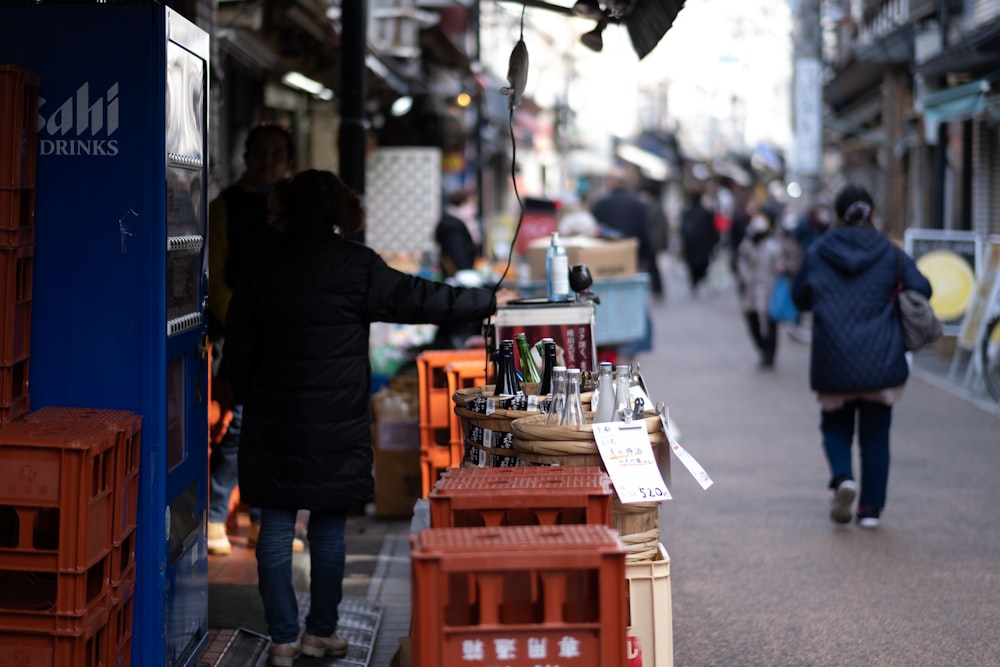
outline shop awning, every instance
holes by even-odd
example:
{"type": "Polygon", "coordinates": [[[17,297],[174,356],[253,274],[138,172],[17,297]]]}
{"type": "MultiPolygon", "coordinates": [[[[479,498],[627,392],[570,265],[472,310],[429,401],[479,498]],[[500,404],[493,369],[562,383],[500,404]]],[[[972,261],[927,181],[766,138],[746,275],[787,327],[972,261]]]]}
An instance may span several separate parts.
{"type": "Polygon", "coordinates": [[[962,121],[977,117],[985,111],[992,82],[1000,78],[1000,72],[981,79],[926,95],[922,100],[926,141],[932,142],[936,140],[938,126],[942,123],[962,121]]]}

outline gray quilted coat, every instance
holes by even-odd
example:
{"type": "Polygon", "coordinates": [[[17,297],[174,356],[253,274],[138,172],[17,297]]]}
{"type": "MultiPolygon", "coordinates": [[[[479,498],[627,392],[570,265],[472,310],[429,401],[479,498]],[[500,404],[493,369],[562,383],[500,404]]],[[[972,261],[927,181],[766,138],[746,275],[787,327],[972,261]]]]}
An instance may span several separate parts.
{"type": "Polygon", "coordinates": [[[369,500],[373,493],[370,405],[369,325],[373,322],[434,323],[481,320],[496,310],[491,290],[458,288],[408,275],[390,268],[372,249],[315,227],[274,238],[250,266],[244,283],[237,287],[228,311],[224,360],[229,364],[235,400],[245,405],[239,448],[239,482],[242,498],[254,507],[320,510],[341,510],[369,500]]]}
{"type": "Polygon", "coordinates": [[[810,367],[810,385],[816,392],[838,394],[870,391],[901,385],[906,381],[909,372],[898,314],[893,296],[897,281],[897,254],[901,260],[900,265],[904,286],[931,297],[931,285],[918,269],[914,261],[879,232],[868,227],[846,226],[828,230],[809,247],[802,265],[793,282],[793,299],[800,310],[813,311],[813,324],[810,367]]]}

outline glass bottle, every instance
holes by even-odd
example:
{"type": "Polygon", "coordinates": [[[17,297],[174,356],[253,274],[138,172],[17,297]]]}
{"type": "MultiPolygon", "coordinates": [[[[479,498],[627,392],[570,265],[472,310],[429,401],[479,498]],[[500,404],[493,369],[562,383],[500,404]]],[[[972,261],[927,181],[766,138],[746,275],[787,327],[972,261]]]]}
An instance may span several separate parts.
{"type": "Polygon", "coordinates": [[[581,372],[579,368],[568,368],[565,386],[565,404],[563,407],[563,416],[560,425],[577,426],[587,424],[583,411],[580,393],[580,386],[581,372]]]}
{"type": "Polygon", "coordinates": [[[541,379],[540,374],[536,365],[525,333],[523,332],[516,334],[515,339],[518,350],[521,371],[523,382],[540,383],[541,379]]]}
{"type": "Polygon", "coordinates": [[[569,273],[569,263],[567,251],[560,243],[558,232],[552,232],[550,245],[546,252],[546,264],[547,296],[549,301],[566,301],[570,299],[569,273]]]}
{"type": "Polygon", "coordinates": [[[501,340],[499,346],[499,356],[497,365],[496,382],[494,390],[494,397],[504,396],[508,397],[513,396],[519,391],[519,385],[514,374],[514,357],[513,355],[514,343],[511,339],[501,340]]]}
{"type": "Polygon", "coordinates": [[[542,339],[542,353],[543,365],[539,389],[539,396],[549,395],[553,393],[552,380],[552,373],[553,369],[556,365],[556,348],[555,341],[549,337],[542,339]]]}
{"type": "Polygon", "coordinates": [[[560,425],[563,415],[563,409],[565,402],[565,387],[567,375],[567,368],[560,366],[553,367],[552,378],[552,399],[546,423],[548,425],[560,425]]]}
{"type": "Polygon", "coordinates": [[[614,382],[612,378],[613,367],[611,362],[600,362],[597,386],[593,392],[591,400],[591,407],[594,413],[594,423],[603,423],[615,421],[615,415],[616,395],[614,382]]]}
{"type": "Polygon", "coordinates": [[[630,398],[630,387],[631,379],[630,366],[626,365],[616,365],[615,382],[615,404],[613,414],[613,421],[624,421],[624,410],[631,411],[630,398]]]}

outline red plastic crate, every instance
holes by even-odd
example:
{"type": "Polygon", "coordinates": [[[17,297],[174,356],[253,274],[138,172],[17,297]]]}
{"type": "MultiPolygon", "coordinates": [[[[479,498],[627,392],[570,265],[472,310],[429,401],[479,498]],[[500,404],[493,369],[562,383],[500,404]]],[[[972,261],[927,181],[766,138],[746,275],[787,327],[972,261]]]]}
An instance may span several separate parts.
{"type": "Polygon", "coordinates": [[[37,130],[40,86],[37,75],[11,64],[0,64],[0,130],[17,130],[22,129],[37,130]]]}
{"type": "MultiPolygon", "coordinates": [[[[449,416],[452,412],[452,399],[448,389],[447,378],[444,370],[449,364],[459,361],[479,361],[485,364],[486,354],[484,347],[477,349],[447,350],[428,350],[421,353],[417,358],[420,412],[420,425],[425,427],[448,430],[449,416]]],[[[447,434],[443,443],[447,445],[447,434]]]]}
{"type": "Polygon", "coordinates": [[[0,187],[0,247],[14,247],[24,245],[30,245],[34,243],[34,228],[36,191],[33,189],[0,187]]]}
{"type": "Polygon", "coordinates": [[[105,610],[103,614],[79,633],[41,633],[25,632],[7,628],[0,629],[0,665],[35,667],[106,667],[109,641],[108,632],[109,610],[105,610]]]}
{"type": "Polygon", "coordinates": [[[456,667],[474,662],[519,667],[554,664],[564,667],[625,667],[627,611],[624,549],[615,532],[607,526],[575,524],[558,526],[521,526],[478,528],[430,528],[411,535],[413,667],[456,667]]]}
{"type": "Polygon", "coordinates": [[[431,523],[432,527],[460,527],[526,525],[552,525],[577,523],[611,525],[611,501],[613,493],[610,477],[598,467],[590,466],[585,473],[567,475],[563,474],[495,475],[488,472],[489,468],[468,469],[476,472],[467,475],[442,477],[428,497],[431,523]]]}
{"type": "Polygon", "coordinates": [[[80,422],[40,422],[21,420],[0,427],[0,567],[48,572],[85,570],[111,552],[114,512],[115,434],[101,424],[80,422]]]}
{"type": "Polygon", "coordinates": [[[33,632],[81,632],[94,620],[107,612],[111,604],[109,577],[111,558],[110,553],[85,571],[73,572],[30,570],[0,566],[0,627],[33,632]]]}
{"type": "Polygon", "coordinates": [[[111,563],[109,576],[112,589],[122,585],[128,578],[131,569],[131,575],[134,579],[135,553],[135,527],[123,539],[119,544],[113,545],[111,553],[111,563]]]}
{"type": "Polygon", "coordinates": [[[0,130],[0,187],[33,189],[36,184],[38,145],[38,132],[34,130],[22,129],[20,130],[6,131],[0,130]]]}
{"type": "Polygon", "coordinates": [[[129,667],[131,663],[131,650],[133,630],[133,618],[135,575],[133,567],[128,581],[112,594],[112,606],[108,626],[108,641],[109,653],[107,663],[107,667],[129,667]]]}
{"type": "Polygon", "coordinates": [[[27,414],[26,420],[36,422],[73,422],[94,423],[102,425],[116,434],[116,461],[113,485],[115,490],[114,515],[112,542],[115,547],[121,545],[126,536],[134,530],[137,524],[138,477],[141,445],[141,416],[126,410],[71,407],[48,406],[27,414]]]}
{"type": "Polygon", "coordinates": [[[8,424],[18,420],[30,412],[30,396],[26,394],[8,403],[0,404],[0,424],[8,424]]]}

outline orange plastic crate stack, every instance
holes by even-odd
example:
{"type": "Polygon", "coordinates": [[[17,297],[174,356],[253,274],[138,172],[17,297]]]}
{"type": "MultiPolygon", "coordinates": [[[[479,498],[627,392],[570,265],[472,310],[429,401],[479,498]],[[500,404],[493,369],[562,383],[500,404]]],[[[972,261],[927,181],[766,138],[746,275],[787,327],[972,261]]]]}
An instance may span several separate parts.
{"type": "Polygon", "coordinates": [[[445,368],[451,363],[461,361],[476,361],[485,362],[485,348],[455,350],[426,350],[417,357],[417,364],[419,391],[420,459],[422,487],[421,498],[426,498],[440,473],[451,466],[450,419],[452,412],[452,398],[449,392],[445,368]]]}
{"type": "Polygon", "coordinates": [[[454,667],[471,664],[500,664],[516,667],[557,664],[561,667],[624,667],[626,663],[626,636],[625,551],[613,529],[603,525],[570,524],[555,526],[515,526],[472,528],[429,528],[411,536],[413,667],[454,667]]]}
{"type": "Polygon", "coordinates": [[[454,527],[579,524],[611,525],[612,487],[610,477],[597,466],[547,467],[522,467],[509,468],[470,468],[456,469],[441,477],[428,497],[432,528],[454,527]]]}
{"type": "MultiPolygon", "coordinates": [[[[477,361],[456,361],[445,367],[445,372],[449,397],[453,396],[457,390],[485,385],[487,381],[484,358],[477,361]]],[[[454,411],[453,406],[449,405],[449,445],[451,452],[450,467],[453,468],[461,466],[465,453],[465,440],[463,430],[462,420],[454,411]]]]}
{"type": "Polygon", "coordinates": [[[115,473],[117,451],[115,434],[100,424],[20,421],[0,427],[0,664],[18,664],[87,667],[106,664],[109,647],[108,625],[113,603],[111,581],[115,473]]]}
{"type": "Polygon", "coordinates": [[[29,411],[28,374],[34,247],[35,178],[38,140],[37,126],[40,83],[35,75],[10,65],[0,65],[0,423],[10,423],[29,411]]]}

